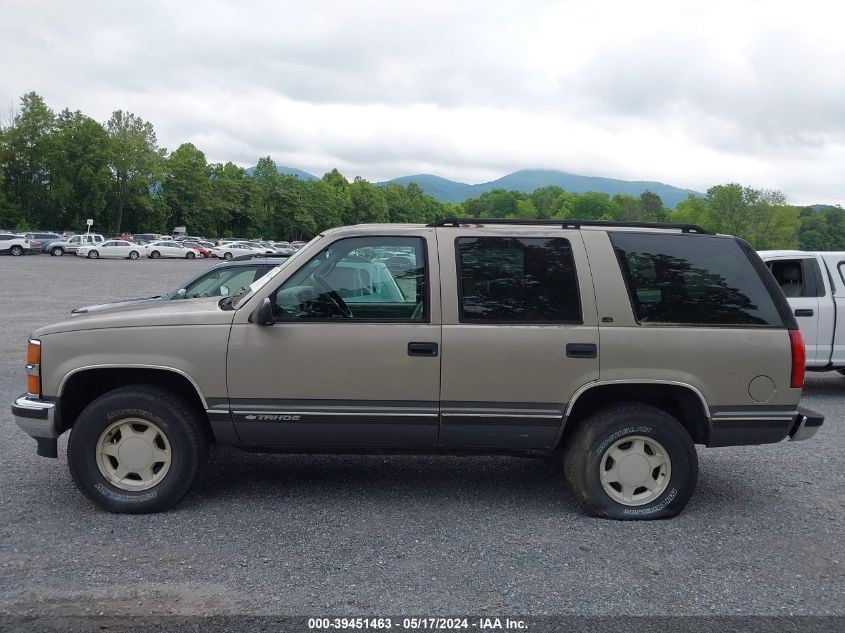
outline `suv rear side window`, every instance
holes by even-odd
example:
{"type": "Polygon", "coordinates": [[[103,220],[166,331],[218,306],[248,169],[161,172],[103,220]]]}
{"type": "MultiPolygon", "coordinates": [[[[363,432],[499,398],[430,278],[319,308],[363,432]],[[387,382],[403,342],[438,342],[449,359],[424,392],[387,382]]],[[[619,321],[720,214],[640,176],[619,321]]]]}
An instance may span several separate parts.
{"type": "Polygon", "coordinates": [[[699,236],[612,232],[609,235],[623,273],[637,320],[642,323],[720,326],[783,326],[783,321],[768,290],[749,259],[734,239],[699,236]]]}
{"type": "Polygon", "coordinates": [[[459,276],[460,322],[518,324],[543,323],[581,323],[581,312],[577,278],[570,243],[564,238],[477,237],[473,238],[458,238],[456,242],[459,276]]]}

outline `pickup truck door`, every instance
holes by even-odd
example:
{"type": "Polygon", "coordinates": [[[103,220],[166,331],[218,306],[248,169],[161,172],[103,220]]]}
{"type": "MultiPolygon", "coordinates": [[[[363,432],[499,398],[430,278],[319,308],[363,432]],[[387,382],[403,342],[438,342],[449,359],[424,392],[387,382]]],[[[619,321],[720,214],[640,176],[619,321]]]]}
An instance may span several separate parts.
{"type": "Polygon", "coordinates": [[[818,262],[813,255],[802,256],[787,255],[768,257],[766,263],[785,295],[799,325],[806,348],[806,365],[810,367],[827,365],[830,355],[830,343],[833,333],[827,338],[820,337],[820,295],[825,296],[825,288],[818,262]]]}
{"type": "Polygon", "coordinates": [[[440,292],[435,230],[424,228],[398,228],[393,232],[363,230],[354,236],[321,238],[279,271],[235,316],[230,337],[227,362],[228,404],[239,439],[249,445],[296,447],[433,447],[437,444],[441,357],[440,292]],[[265,297],[273,308],[276,321],[271,326],[249,321],[265,297]]]}
{"type": "Polygon", "coordinates": [[[836,253],[824,253],[820,255],[823,264],[827,293],[825,298],[820,299],[820,309],[821,315],[819,336],[826,336],[825,340],[832,341],[832,348],[830,352],[830,363],[836,368],[845,368],[845,253],[834,252],[836,253]]]}
{"type": "Polygon", "coordinates": [[[583,240],[579,231],[554,229],[508,233],[501,229],[461,229],[438,227],[443,309],[443,343],[440,444],[444,447],[467,448],[542,449],[554,445],[568,403],[578,388],[599,377],[599,336],[593,286],[583,240]]]}

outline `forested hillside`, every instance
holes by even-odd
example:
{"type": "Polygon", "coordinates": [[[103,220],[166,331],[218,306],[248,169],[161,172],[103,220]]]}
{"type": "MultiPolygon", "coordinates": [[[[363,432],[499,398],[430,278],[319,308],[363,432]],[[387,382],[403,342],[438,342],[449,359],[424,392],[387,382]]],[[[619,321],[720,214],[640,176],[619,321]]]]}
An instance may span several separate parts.
{"type": "Polygon", "coordinates": [[[186,225],[190,233],[214,237],[231,236],[304,239],[332,226],[369,222],[429,222],[451,216],[481,217],[625,220],[692,222],[717,231],[740,235],[759,248],[845,249],[845,213],[840,207],[802,208],[790,205],[780,192],[754,189],[736,184],[715,185],[703,196],[691,195],[672,211],[655,191],[644,191],[640,195],[569,191],[557,186],[543,186],[528,193],[496,188],[457,204],[441,202],[426,193],[417,184],[373,183],[357,177],[351,183],[335,169],[318,178],[280,173],[270,157],[261,158],[249,171],[232,163],[209,163],[201,150],[188,142],[171,151],[159,146],[153,126],[136,114],[116,110],[106,122],[99,122],[78,111],[52,111],[38,94],[23,95],[18,113],[0,129],[0,229],[84,230],[86,218],[93,218],[99,233],[168,232],[176,225],[186,225]]]}

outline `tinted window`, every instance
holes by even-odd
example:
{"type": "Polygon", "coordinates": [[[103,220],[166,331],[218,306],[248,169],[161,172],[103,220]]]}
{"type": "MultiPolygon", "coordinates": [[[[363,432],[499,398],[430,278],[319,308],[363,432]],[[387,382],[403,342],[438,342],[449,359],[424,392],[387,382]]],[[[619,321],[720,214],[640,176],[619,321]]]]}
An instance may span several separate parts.
{"type": "Polygon", "coordinates": [[[581,323],[581,315],[577,279],[569,240],[561,238],[530,238],[481,237],[477,238],[458,238],[457,243],[459,277],[460,321],[465,322],[528,323],[581,323]]]}
{"type": "Polygon", "coordinates": [[[326,248],[290,278],[277,291],[274,298],[278,320],[310,320],[343,319],[374,321],[405,321],[420,322],[428,320],[424,240],[414,237],[370,237],[341,239],[326,248]]]}
{"type": "Polygon", "coordinates": [[[706,325],[761,325],[782,326],[783,322],[761,278],[735,239],[684,235],[631,233],[616,232],[609,234],[626,282],[637,320],[643,323],[706,325]]]}

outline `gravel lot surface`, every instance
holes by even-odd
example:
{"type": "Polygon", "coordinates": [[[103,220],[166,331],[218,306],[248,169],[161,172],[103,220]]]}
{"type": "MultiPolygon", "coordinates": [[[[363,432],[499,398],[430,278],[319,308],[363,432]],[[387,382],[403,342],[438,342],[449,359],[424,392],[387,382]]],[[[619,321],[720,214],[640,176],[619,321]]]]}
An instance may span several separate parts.
{"type": "Polygon", "coordinates": [[[150,516],[111,515],[95,508],[75,489],[66,466],[64,436],[57,461],[36,457],[34,442],[14,425],[8,406],[24,389],[23,358],[27,332],[66,315],[77,304],[162,293],[211,264],[206,261],[90,261],[72,257],[0,258],[2,302],[0,340],[0,457],[0,614],[185,614],[214,613],[424,615],[459,613],[542,614],[845,614],[845,427],[845,378],[835,373],[809,376],[804,404],[826,414],[826,424],[812,441],[745,448],[701,449],[699,487],[684,514],[671,521],[620,523],[587,518],[578,511],[553,462],[515,458],[254,456],[231,449],[214,450],[205,479],[176,511],[150,516]]]}

